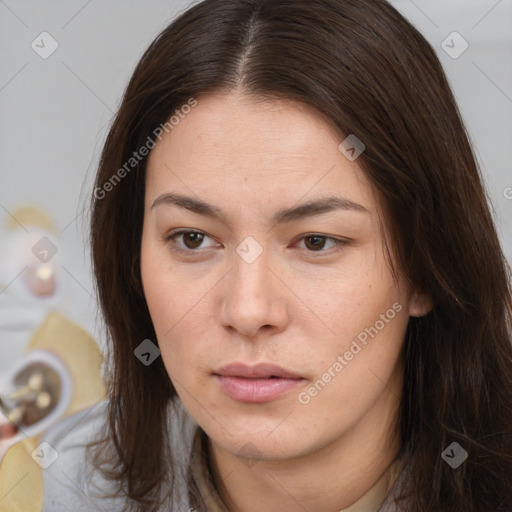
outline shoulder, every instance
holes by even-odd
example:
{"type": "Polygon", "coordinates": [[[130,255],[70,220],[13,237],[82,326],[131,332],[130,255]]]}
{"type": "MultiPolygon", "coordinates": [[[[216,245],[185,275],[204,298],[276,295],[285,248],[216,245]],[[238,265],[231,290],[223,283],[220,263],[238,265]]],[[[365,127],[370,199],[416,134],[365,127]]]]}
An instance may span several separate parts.
{"type": "MultiPolygon", "coordinates": [[[[48,430],[41,440],[41,445],[52,454],[50,460],[55,459],[43,472],[44,499],[43,512],[56,512],[73,510],[75,512],[88,512],[92,510],[114,512],[127,510],[127,500],[122,497],[113,498],[115,491],[113,484],[104,478],[96,468],[92,467],[88,456],[87,445],[99,438],[107,423],[108,401],[102,401],[80,412],[65,418],[48,430]]],[[[185,477],[194,431],[197,426],[179,403],[175,402],[170,405],[172,411],[170,425],[173,454],[179,467],[183,468],[181,481],[177,484],[182,488],[186,487],[185,477]]],[[[188,505],[181,502],[179,510],[187,510],[188,505]]],[[[186,495],[185,491],[179,495],[186,495]]]]}

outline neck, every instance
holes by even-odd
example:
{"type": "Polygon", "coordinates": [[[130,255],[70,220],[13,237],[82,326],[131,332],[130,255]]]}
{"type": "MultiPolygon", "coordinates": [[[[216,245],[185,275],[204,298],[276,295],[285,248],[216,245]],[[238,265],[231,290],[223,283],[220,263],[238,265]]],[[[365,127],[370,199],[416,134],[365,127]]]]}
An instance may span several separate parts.
{"type": "Polygon", "coordinates": [[[346,512],[377,512],[389,491],[397,474],[398,462],[394,464],[401,443],[397,436],[393,436],[397,409],[397,396],[385,391],[378,402],[358,423],[336,440],[309,454],[287,460],[257,460],[251,465],[233,454],[224,450],[209,438],[208,443],[208,452],[213,479],[220,496],[230,512],[272,512],[313,510],[317,512],[341,511],[346,512]]]}

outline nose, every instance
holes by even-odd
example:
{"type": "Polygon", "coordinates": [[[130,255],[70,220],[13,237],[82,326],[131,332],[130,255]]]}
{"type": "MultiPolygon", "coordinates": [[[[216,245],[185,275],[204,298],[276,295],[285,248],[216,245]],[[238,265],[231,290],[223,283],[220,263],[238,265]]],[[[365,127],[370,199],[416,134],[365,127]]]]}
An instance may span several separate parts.
{"type": "Polygon", "coordinates": [[[276,276],[277,272],[271,268],[265,252],[255,261],[248,263],[236,254],[234,256],[234,267],[228,274],[224,283],[224,292],[221,311],[221,321],[223,326],[237,332],[247,338],[253,338],[257,336],[260,330],[273,330],[277,332],[284,330],[289,320],[286,301],[286,291],[280,280],[276,276]]]}

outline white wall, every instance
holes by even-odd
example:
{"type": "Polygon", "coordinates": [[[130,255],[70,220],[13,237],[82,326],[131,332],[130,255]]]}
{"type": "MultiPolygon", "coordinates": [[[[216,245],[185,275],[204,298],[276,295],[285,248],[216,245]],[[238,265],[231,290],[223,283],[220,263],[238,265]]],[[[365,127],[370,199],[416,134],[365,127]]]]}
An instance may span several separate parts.
{"type": "MultiPolygon", "coordinates": [[[[99,334],[86,246],[87,217],[81,210],[88,200],[99,152],[106,133],[106,127],[115,111],[130,74],[143,51],[156,34],[179,12],[191,3],[183,0],[110,1],[90,0],[6,0],[0,2],[0,133],[2,153],[0,165],[0,226],[20,202],[34,203],[48,212],[57,224],[62,268],[60,272],[62,294],[59,300],[59,308],[95,335],[99,334]],[[39,35],[47,31],[58,43],[58,49],[47,59],[41,58],[30,46],[34,40],[41,46],[39,35]]],[[[512,188],[512,139],[512,2],[508,0],[393,0],[393,4],[409,18],[437,49],[451,82],[481,162],[496,213],[496,217],[507,256],[512,260],[512,188]],[[458,59],[451,58],[439,45],[454,31],[458,31],[470,45],[458,59]]],[[[20,356],[31,330],[26,328],[0,329],[0,372],[20,356]]],[[[0,256],[5,243],[5,235],[0,228],[0,256]]],[[[49,49],[50,41],[46,38],[45,49],[49,49]]]]}

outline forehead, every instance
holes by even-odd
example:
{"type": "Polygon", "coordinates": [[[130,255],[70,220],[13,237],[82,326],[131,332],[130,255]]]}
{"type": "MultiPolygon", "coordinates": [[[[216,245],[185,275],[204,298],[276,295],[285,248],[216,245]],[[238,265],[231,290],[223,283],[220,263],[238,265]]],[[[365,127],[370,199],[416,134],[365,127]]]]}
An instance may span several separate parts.
{"type": "Polygon", "coordinates": [[[197,195],[225,204],[242,204],[247,208],[256,203],[267,209],[299,202],[301,198],[310,200],[335,194],[361,204],[372,211],[376,208],[376,195],[364,173],[356,161],[349,161],[338,149],[345,136],[311,106],[291,100],[259,100],[234,91],[199,96],[195,107],[187,114],[182,116],[169,133],[165,133],[150,154],[147,169],[147,201],[154,200],[157,195],[170,191],[197,195]]]}

